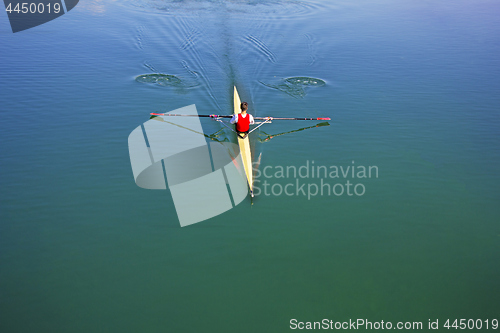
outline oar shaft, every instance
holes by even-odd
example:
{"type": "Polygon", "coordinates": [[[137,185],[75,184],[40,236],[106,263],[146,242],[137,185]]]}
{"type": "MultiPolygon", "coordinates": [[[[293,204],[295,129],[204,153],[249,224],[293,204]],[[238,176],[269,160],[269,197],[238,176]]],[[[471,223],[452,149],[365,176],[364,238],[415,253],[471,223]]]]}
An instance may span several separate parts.
{"type": "Polygon", "coordinates": [[[274,120],[332,120],[329,118],[292,118],[274,117],[254,117],[254,119],[259,120],[267,120],[265,119],[274,120]]]}
{"type": "Polygon", "coordinates": [[[220,115],[188,115],[178,114],[160,113],[151,113],[151,115],[162,116],[171,116],[190,117],[201,117],[218,118],[232,118],[232,116],[220,115]]]}
{"type": "MultiPolygon", "coordinates": [[[[234,116],[218,115],[184,115],[178,114],[158,113],[151,113],[151,115],[162,116],[172,116],[193,117],[199,117],[218,118],[231,118],[234,116]]],[[[323,118],[325,117],[317,118],[298,118],[268,117],[254,117],[255,120],[308,120],[331,120],[331,118],[323,118]]]]}

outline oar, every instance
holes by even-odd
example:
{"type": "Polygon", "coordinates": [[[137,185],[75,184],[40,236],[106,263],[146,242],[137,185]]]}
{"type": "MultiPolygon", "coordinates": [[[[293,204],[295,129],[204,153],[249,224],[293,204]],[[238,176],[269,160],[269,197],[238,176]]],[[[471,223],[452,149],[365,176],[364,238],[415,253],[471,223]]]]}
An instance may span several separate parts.
{"type": "Polygon", "coordinates": [[[331,118],[324,117],[316,118],[292,118],[274,117],[254,117],[254,119],[261,120],[268,120],[268,119],[272,121],[273,120],[331,120],[331,118]]]}
{"type": "MultiPolygon", "coordinates": [[[[193,117],[197,117],[218,118],[231,118],[234,116],[228,115],[213,115],[215,114],[209,115],[185,115],[179,114],[157,113],[151,113],[151,115],[156,116],[172,116],[193,117]]],[[[322,117],[318,118],[295,118],[273,117],[254,117],[255,120],[271,120],[269,121],[276,120],[311,120],[315,121],[320,120],[331,120],[331,118],[322,117]]]]}
{"type": "Polygon", "coordinates": [[[191,115],[177,114],[159,113],[151,113],[151,115],[158,116],[171,116],[190,117],[200,117],[219,118],[232,118],[232,116],[218,115],[213,115],[215,114],[209,115],[191,115]]]}

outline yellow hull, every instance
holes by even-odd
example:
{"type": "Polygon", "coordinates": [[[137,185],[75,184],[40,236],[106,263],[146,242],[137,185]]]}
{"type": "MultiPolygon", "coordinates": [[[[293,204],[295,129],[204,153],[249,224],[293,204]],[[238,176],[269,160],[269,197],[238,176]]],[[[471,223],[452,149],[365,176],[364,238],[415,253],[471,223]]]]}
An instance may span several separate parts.
{"type": "MultiPolygon", "coordinates": [[[[243,165],[251,195],[253,198],[253,173],[252,160],[250,146],[249,138],[248,136],[243,139],[237,136],[238,144],[240,149],[240,153],[242,157],[243,165]]],[[[234,114],[239,114],[241,111],[240,107],[241,101],[238,93],[236,87],[234,87],[234,114]]]]}

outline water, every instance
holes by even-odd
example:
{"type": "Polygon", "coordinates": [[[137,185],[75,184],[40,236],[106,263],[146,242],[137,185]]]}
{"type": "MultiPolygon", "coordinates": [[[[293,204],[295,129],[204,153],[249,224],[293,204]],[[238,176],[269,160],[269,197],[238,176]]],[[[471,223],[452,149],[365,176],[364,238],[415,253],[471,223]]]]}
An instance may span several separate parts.
{"type": "MultiPolygon", "coordinates": [[[[453,4],[415,1],[338,2],[304,1],[129,1],[121,2],[82,1],[68,15],[36,28],[12,35],[6,17],[0,21],[1,142],[0,279],[0,331],[5,332],[81,332],[104,331],[232,332],[287,331],[292,317],[302,321],[365,319],[376,321],[423,321],[453,318],[492,319],[500,313],[499,291],[499,149],[500,27],[497,20],[498,4],[492,1],[460,1],[453,4]],[[133,184],[126,137],[155,111],[165,112],[194,103],[200,113],[228,114],[231,109],[231,89],[235,82],[254,115],[332,117],[330,125],[276,137],[263,144],[253,139],[256,156],[262,152],[260,170],[307,164],[331,167],[378,166],[378,178],[347,177],[354,184],[363,183],[366,192],[361,196],[336,195],[261,195],[217,217],[186,228],[180,228],[169,191],[146,191],[133,184]]],[[[288,132],[311,124],[275,122],[262,130],[269,134],[288,132]]],[[[269,181],[278,190],[297,179],[272,177],[269,181]]],[[[209,134],[221,128],[208,121],[202,125],[209,134]]],[[[329,184],[346,183],[343,177],[325,179],[329,184]]],[[[320,178],[298,180],[319,185],[320,178]]]]}

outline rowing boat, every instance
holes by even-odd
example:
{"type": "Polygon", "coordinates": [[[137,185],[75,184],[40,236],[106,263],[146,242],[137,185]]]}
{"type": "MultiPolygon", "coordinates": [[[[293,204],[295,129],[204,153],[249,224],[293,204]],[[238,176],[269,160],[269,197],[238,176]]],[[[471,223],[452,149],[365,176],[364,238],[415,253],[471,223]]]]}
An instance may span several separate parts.
{"type": "MultiPolygon", "coordinates": [[[[244,169],[246,176],[248,184],[251,197],[254,197],[253,190],[253,171],[251,153],[250,144],[248,135],[244,136],[243,138],[237,135],[238,144],[240,149],[240,153],[242,158],[244,169]]],[[[233,98],[234,102],[234,115],[238,115],[241,111],[240,107],[241,101],[237,90],[234,85],[234,94],[233,98]]]]}
{"type": "MultiPolygon", "coordinates": [[[[329,118],[291,118],[289,117],[285,118],[263,117],[252,117],[256,120],[260,120],[261,122],[256,122],[257,126],[250,130],[249,133],[243,136],[237,135],[238,145],[240,150],[240,154],[242,158],[243,168],[251,197],[254,197],[253,188],[253,173],[252,156],[250,147],[249,134],[256,130],[262,125],[271,123],[274,120],[310,120],[314,121],[327,120],[332,120],[329,118]]],[[[208,117],[219,122],[230,130],[235,132],[235,130],[226,124],[223,120],[225,118],[232,118],[234,115],[217,115],[213,114],[207,115],[189,115],[183,114],[161,113],[151,113],[152,116],[160,116],[196,117],[208,117]]],[[[233,110],[235,116],[241,112],[240,106],[241,101],[236,87],[234,85],[233,104],[233,110]]],[[[326,123],[322,123],[312,127],[324,126],[326,123]]]]}

